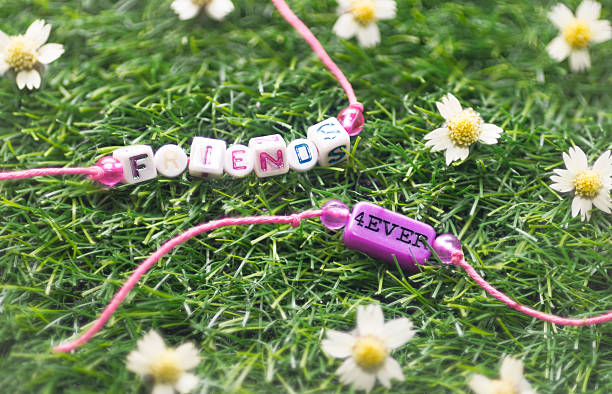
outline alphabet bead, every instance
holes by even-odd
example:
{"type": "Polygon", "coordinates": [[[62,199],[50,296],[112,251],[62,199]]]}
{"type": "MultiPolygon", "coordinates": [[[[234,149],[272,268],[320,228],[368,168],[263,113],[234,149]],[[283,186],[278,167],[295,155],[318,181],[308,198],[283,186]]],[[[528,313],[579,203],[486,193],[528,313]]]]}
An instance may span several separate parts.
{"type": "Polygon", "coordinates": [[[223,160],[226,149],[226,145],[225,141],[215,139],[200,137],[195,137],[192,143],[189,164],[189,172],[191,176],[208,177],[208,176],[218,178],[223,174],[223,160]]]}
{"type": "Polygon", "coordinates": [[[254,165],[254,155],[252,149],[244,145],[238,144],[230,146],[226,151],[224,158],[224,169],[230,176],[239,178],[247,176],[253,171],[254,165]]]}
{"type": "Polygon", "coordinates": [[[113,152],[113,157],[121,162],[123,169],[123,183],[132,184],[143,182],[157,177],[157,172],[154,160],[153,150],[149,145],[133,145],[118,149],[113,152]]]}
{"type": "Polygon", "coordinates": [[[308,139],[314,142],[318,150],[319,157],[318,161],[321,166],[332,166],[348,158],[347,152],[350,150],[350,138],[344,127],[340,124],[336,118],[331,118],[310,127],[307,132],[308,139]]]}
{"type": "Polygon", "coordinates": [[[307,139],[298,139],[291,142],[287,148],[287,160],[291,169],[300,172],[310,171],[316,164],[318,160],[318,151],[314,143],[307,139]]]}
{"type": "Polygon", "coordinates": [[[187,156],[182,148],[174,144],[168,144],[161,147],[155,154],[154,159],[156,168],[159,173],[166,177],[173,178],[182,174],[185,170],[187,168],[188,160],[187,156]]]}
{"type": "Polygon", "coordinates": [[[285,174],[289,171],[289,165],[286,156],[286,143],[280,134],[271,135],[253,138],[249,142],[249,147],[254,151],[254,168],[255,172],[258,177],[266,177],[285,174]]]}

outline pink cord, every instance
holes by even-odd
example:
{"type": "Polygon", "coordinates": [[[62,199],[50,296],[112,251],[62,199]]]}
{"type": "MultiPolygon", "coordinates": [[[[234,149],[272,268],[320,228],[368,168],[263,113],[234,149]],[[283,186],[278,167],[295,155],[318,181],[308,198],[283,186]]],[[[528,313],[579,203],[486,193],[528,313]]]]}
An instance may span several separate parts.
{"type": "Polygon", "coordinates": [[[318,217],[322,215],[322,210],[313,210],[287,216],[271,216],[235,218],[229,218],[217,220],[201,224],[190,229],[166,242],[154,253],[139,265],[106,307],[100,316],[94,323],[91,328],[75,341],[62,345],[57,346],[52,350],[62,352],[68,352],[73,350],[85,343],[102,328],[141,277],[159,260],[177,246],[202,233],[226,226],[253,224],[288,223],[294,227],[298,227],[303,219],[318,217]]]}
{"type": "Polygon", "coordinates": [[[0,172],[0,180],[7,180],[29,178],[48,175],[55,176],[59,175],[76,174],[94,176],[100,176],[104,173],[103,169],[97,166],[85,167],[49,168],[42,168],[8,172],[0,172]]]}
{"type": "Polygon", "coordinates": [[[303,38],[311,47],[313,51],[317,54],[323,63],[336,78],[345,91],[351,106],[358,108],[363,112],[363,105],[357,101],[357,99],[350,83],[338,66],[334,63],[318,40],[309,29],[292,11],[285,1],[281,0],[272,0],[272,1],[280,13],[287,22],[292,25],[303,38]]]}
{"type": "Polygon", "coordinates": [[[463,268],[474,281],[495,298],[518,311],[541,320],[561,325],[578,326],[583,326],[604,323],[612,321],[612,311],[598,316],[587,318],[568,318],[550,314],[544,313],[520,304],[496,289],[480,276],[472,266],[464,260],[463,252],[458,251],[452,252],[452,263],[463,268]]]}

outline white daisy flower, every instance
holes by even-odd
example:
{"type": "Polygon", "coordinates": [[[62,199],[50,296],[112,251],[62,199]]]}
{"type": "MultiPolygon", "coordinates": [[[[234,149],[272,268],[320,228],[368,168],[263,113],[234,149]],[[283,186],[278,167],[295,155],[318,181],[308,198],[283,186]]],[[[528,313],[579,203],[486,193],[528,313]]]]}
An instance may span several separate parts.
{"type": "Polygon", "coordinates": [[[600,3],[590,0],[584,0],[579,6],[576,13],[576,18],[572,13],[564,4],[558,4],[548,13],[548,17],[556,27],[560,30],[560,34],[553,40],[549,44],[546,49],[550,56],[558,62],[562,61],[569,56],[569,62],[571,70],[575,72],[579,72],[587,69],[591,66],[591,62],[588,50],[590,44],[603,42],[612,38],[612,29],[608,20],[598,20],[600,13],[601,7],[600,3]]]}
{"type": "Polygon", "coordinates": [[[235,8],[231,0],[174,0],[170,7],[178,14],[180,20],[185,20],[194,18],[203,8],[210,18],[217,20],[222,20],[235,8]]]}
{"type": "Polygon", "coordinates": [[[563,153],[563,158],[567,169],[556,169],[553,171],[556,175],[551,176],[552,181],[551,188],[560,192],[569,192],[574,191],[575,195],[572,204],[572,216],[575,217],[580,213],[582,221],[590,219],[590,210],[594,206],[607,213],[611,213],[612,204],[612,200],[609,193],[612,188],[612,158],[611,151],[604,152],[594,164],[592,168],[588,166],[587,158],[584,152],[578,147],[574,147],[569,149],[569,154],[563,153]]]}
{"type": "Polygon", "coordinates": [[[357,307],[357,327],[351,334],[327,329],[327,338],[322,341],[322,349],[331,356],[345,360],[337,371],[343,384],[353,384],[355,389],[369,391],[374,387],[377,378],[385,387],[390,388],[391,379],[404,380],[402,369],[398,362],[389,355],[391,351],[403,345],[414,336],[413,324],[406,318],[399,318],[385,323],[382,308],[378,305],[371,305],[357,307]]]}
{"type": "Polygon", "coordinates": [[[176,391],[180,393],[187,393],[196,387],[198,383],[197,376],[187,371],[196,367],[200,362],[199,352],[191,342],[185,343],[176,348],[167,348],[161,336],[156,331],[152,330],[137,342],[137,349],[129,353],[127,357],[127,369],[143,377],[150,376],[154,379],[155,383],[152,394],[172,394],[176,391]]]}
{"type": "Polygon", "coordinates": [[[441,102],[436,103],[439,112],[446,121],[442,128],[439,128],[431,132],[424,137],[427,141],[425,145],[431,148],[431,152],[446,150],[446,164],[448,165],[454,161],[459,160],[464,160],[469,156],[469,146],[478,141],[485,144],[496,144],[503,130],[496,125],[485,123],[479,113],[475,112],[472,108],[462,109],[461,105],[456,97],[449,93],[447,96],[443,97],[441,102]]]}
{"type": "Polygon", "coordinates": [[[478,374],[473,375],[468,383],[471,389],[477,394],[536,394],[536,392],[531,386],[529,382],[523,377],[523,361],[510,357],[505,357],[502,361],[500,368],[500,379],[490,379],[482,375],[478,374]]]}
{"type": "Polygon", "coordinates": [[[338,0],[339,5],[338,10],[339,17],[333,28],[335,34],[344,39],[348,39],[356,35],[361,46],[366,47],[371,47],[376,45],[381,41],[380,32],[376,23],[378,20],[393,19],[396,15],[396,4],[395,0],[338,0]]]}
{"type": "Polygon", "coordinates": [[[9,36],[0,30],[0,76],[10,69],[14,70],[16,74],[16,81],[20,90],[26,87],[29,89],[39,88],[41,83],[41,78],[40,71],[48,64],[59,58],[64,52],[63,45],[54,43],[45,44],[50,34],[51,28],[51,24],[45,24],[45,20],[36,20],[29,27],[24,35],[9,36]]]}

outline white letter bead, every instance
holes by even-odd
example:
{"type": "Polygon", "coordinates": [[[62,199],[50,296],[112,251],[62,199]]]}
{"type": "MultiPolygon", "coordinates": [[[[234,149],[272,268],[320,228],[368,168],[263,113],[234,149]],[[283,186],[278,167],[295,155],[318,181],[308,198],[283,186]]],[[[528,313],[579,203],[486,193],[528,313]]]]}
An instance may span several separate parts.
{"type": "Polygon", "coordinates": [[[189,172],[191,176],[205,177],[209,176],[219,178],[223,173],[223,160],[226,149],[226,145],[225,141],[201,137],[195,137],[192,143],[189,164],[189,172]]]}
{"type": "Polygon", "coordinates": [[[169,144],[161,147],[155,154],[154,159],[156,168],[159,173],[166,177],[173,178],[182,174],[185,170],[187,168],[188,160],[187,156],[183,149],[177,145],[173,144],[169,144]]]}
{"type": "Polygon", "coordinates": [[[248,146],[237,144],[231,146],[226,150],[224,160],[224,171],[233,177],[244,177],[248,175],[253,171],[254,165],[254,157],[253,152],[248,146]]]}
{"type": "Polygon", "coordinates": [[[307,139],[298,139],[291,142],[287,148],[287,160],[291,169],[300,172],[310,171],[316,164],[318,159],[318,152],[314,143],[307,139]]]}
{"type": "Polygon", "coordinates": [[[123,183],[132,184],[143,182],[157,177],[157,172],[154,160],[153,149],[147,145],[131,145],[115,150],[112,155],[116,159],[120,161],[123,166],[123,183]]]}
{"type": "Polygon", "coordinates": [[[286,142],[279,134],[271,135],[253,138],[249,142],[249,147],[254,151],[254,168],[255,172],[258,177],[267,177],[277,175],[286,174],[289,170],[289,165],[286,158],[286,142]]]}
{"type": "Polygon", "coordinates": [[[348,158],[347,152],[350,150],[350,138],[344,127],[340,124],[336,118],[330,118],[308,128],[307,135],[308,139],[314,142],[318,150],[319,158],[319,164],[322,166],[330,166],[338,163],[348,158]]]}

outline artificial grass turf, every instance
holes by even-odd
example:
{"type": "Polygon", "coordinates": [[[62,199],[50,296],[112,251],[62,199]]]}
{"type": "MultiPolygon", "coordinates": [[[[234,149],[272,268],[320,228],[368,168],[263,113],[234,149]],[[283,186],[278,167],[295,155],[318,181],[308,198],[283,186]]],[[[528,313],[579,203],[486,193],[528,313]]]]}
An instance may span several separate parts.
{"type": "MultiPolygon", "coordinates": [[[[125,369],[125,357],[145,331],[157,328],[171,345],[192,339],[202,350],[203,360],[197,370],[205,391],[272,392],[329,392],[350,390],[332,374],[341,363],[325,356],[319,348],[325,329],[351,330],[356,305],[380,301],[388,318],[407,316],[416,324],[417,337],[395,353],[407,379],[392,386],[398,392],[467,392],[466,379],[473,371],[496,376],[499,358],[506,353],[524,358],[527,377],[540,392],[609,392],[612,388],[612,324],[582,328],[560,327],[530,319],[488,297],[461,271],[435,265],[413,275],[344,248],[340,237],[312,219],[297,229],[277,225],[221,229],[183,244],[147,274],[100,334],[74,354],[51,354],[51,346],[85,330],[135,267],[165,240],[196,224],[224,216],[289,213],[320,206],[325,200],[370,201],[432,224],[439,233],[452,232],[461,236],[467,257],[490,282],[519,301],[542,311],[583,316],[611,310],[611,216],[597,211],[588,224],[570,216],[571,197],[549,189],[551,170],[562,166],[561,153],[576,143],[593,160],[612,146],[610,41],[592,49],[594,68],[585,74],[569,74],[567,63],[553,64],[543,49],[557,33],[545,15],[555,2],[494,2],[398,1],[398,18],[382,23],[383,44],[367,51],[333,36],[335,1],[307,0],[290,2],[348,76],[366,109],[367,124],[361,136],[352,140],[351,160],[341,166],[265,179],[198,180],[188,176],[105,190],[79,176],[0,183],[0,386],[4,392],[145,392],[150,386],[125,369]],[[506,131],[496,146],[477,145],[465,162],[446,168],[442,153],[429,153],[422,136],[442,124],[434,103],[449,91],[506,131]]],[[[0,170],[46,166],[87,165],[123,145],[177,143],[187,147],[194,136],[206,136],[244,144],[251,137],[279,132],[289,141],[304,135],[307,127],[347,106],[343,91],[301,40],[267,1],[235,0],[236,10],[221,24],[204,17],[180,23],[165,1],[3,1],[0,29],[9,34],[21,34],[36,17],[54,24],[50,41],[64,44],[67,52],[48,69],[39,92],[19,92],[9,76],[0,80],[0,170]]],[[[611,19],[610,4],[604,4],[603,18],[611,19]]]]}

